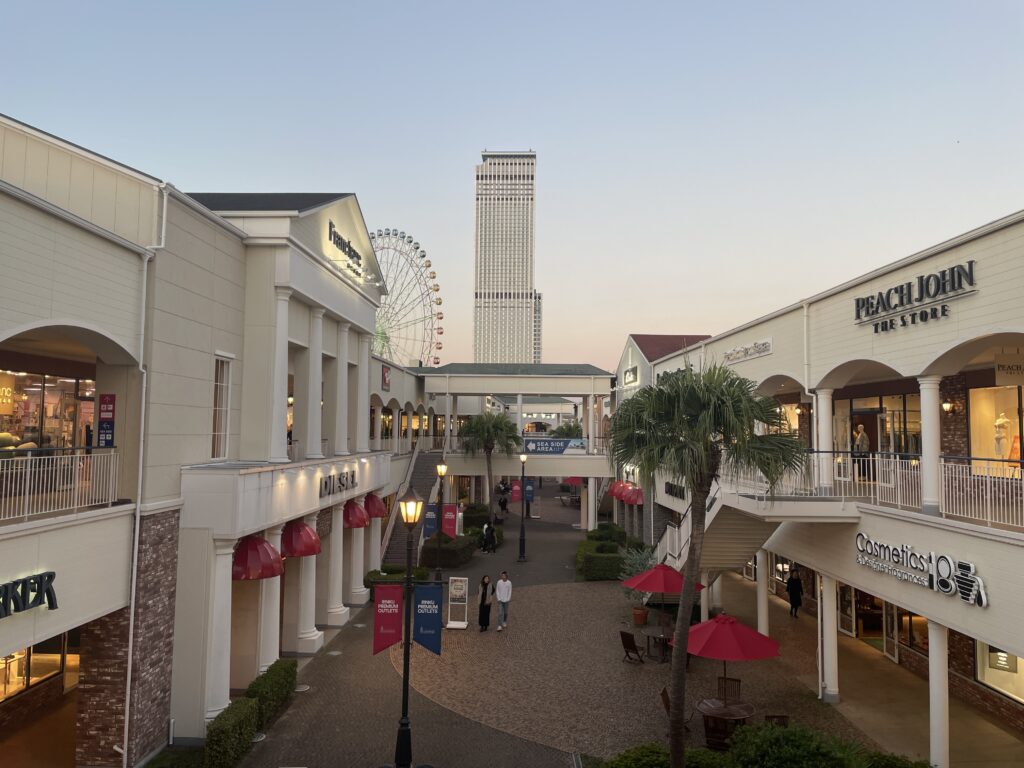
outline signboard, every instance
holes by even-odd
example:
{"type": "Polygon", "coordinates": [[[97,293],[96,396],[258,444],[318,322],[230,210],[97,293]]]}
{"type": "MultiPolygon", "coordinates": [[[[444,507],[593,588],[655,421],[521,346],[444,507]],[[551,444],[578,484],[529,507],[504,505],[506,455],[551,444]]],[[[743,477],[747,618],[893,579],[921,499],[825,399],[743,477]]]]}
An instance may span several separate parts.
{"type": "Polygon", "coordinates": [[[587,454],[586,441],[581,438],[529,438],[524,442],[525,453],[529,455],[558,455],[587,454]]]}
{"type": "Polygon", "coordinates": [[[439,583],[429,585],[417,585],[414,589],[414,622],[413,637],[414,641],[436,654],[441,655],[441,623],[443,592],[443,587],[439,583]]]}
{"type": "Polygon", "coordinates": [[[906,327],[921,325],[950,316],[949,302],[976,293],[975,260],[965,262],[901,283],[854,300],[855,325],[870,324],[875,334],[883,333],[906,327]]]}
{"type": "Polygon", "coordinates": [[[17,579],[0,585],[0,620],[14,614],[42,606],[44,602],[49,610],[56,610],[58,606],[53,583],[55,579],[55,572],[48,571],[17,579]]]}
{"type": "Polygon", "coordinates": [[[0,374],[0,415],[13,415],[14,403],[14,394],[15,378],[13,374],[0,374]]]}
{"type": "Polygon", "coordinates": [[[321,477],[320,481],[319,496],[322,499],[329,496],[349,490],[355,489],[358,485],[357,474],[355,470],[347,470],[338,473],[321,477]]]}
{"type": "Polygon", "coordinates": [[[638,383],[638,366],[632,366],[632,367],[625,369],[623,373],[623,386],[631,386],[638,383]]]}
{"type": "Polygon", "coordinates": [[[522,489],[519,480],[512,481],[511,496],[510,500],[513,502],[517,502],[521,501],[522,497],[522,489]]]}
{"type": "Polygon", "coordinates": [[[1009,355],[995,354],[995,386],[1016,386],[1024,384],[1024,356],[1018,355],[1009,355]]]}
{"type": "Polygon", "coordinates": [[[773,354],[773,338],[769,337],[749,344],[735,347],[725,352],[723,356],[724,363],[728,365],[773,354]]]}
{"type": "Polygon", "coordinates": [[[1018,670],[1017,658],[1018,657],[994,646],[988,646],[988,668],[995,669],[1016,674],[1018,670]]]}
{"type": "Polygon", "coordinates": [[[423,524],[424,538],[428,538],[433,535],[437,528],[437,507],[435,503],[429,503],[425,505],[425,510],[423,514],[423,524]]]}
{"type": "Polygon", "coordinates": [[[446,535],[454,539],[457,534],[457,527],[458,509],[456,504],[445,504],[442,513],[442,532],[446,535]]]}
{"type": "Polygon", "coordinates": [[[114,447],[114,436],[115,416],[116,394],[99,394],[99,401],[98,424],[98,440],[97,445],[100,447],[114,447]]]}
{"type": "Polygon", "coordinates": [[[390,379],[391,371],[390,367],[386,365],[382,365],[382,372],[381,387],[383,391],[390,391],[390,379]]]}
{"type": "Polygon", "coordinates": [[[468,601],[468,577],[450,577],[448,583],[449,618],[446,625],[446,629],[466,629],[468,625],[468,614],[469,610],[468,601]],[[463,619],[459,620],[452,616],[457,613],[461,613],[463,619]]]}
{"type": "Polygon", "coordinates": [[[402,637],[402,625],[403,585],[376,584],[374,588],[374,608],[373,651],[374,655],[401,641],[402,637]]]}

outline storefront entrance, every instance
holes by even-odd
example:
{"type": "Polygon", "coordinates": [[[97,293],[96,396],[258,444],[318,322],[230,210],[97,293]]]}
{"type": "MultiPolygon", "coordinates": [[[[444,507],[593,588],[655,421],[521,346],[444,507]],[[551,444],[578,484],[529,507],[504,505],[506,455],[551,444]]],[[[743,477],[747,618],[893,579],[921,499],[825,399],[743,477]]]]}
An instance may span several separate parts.
{"type": "Polygon", "coordinates": [[[898,662],[899,622],[897,606],[847,584],[839,582],[837,586],[837,625],[840,632],[855,638],[880,651],[894,662],[898,662]]]}

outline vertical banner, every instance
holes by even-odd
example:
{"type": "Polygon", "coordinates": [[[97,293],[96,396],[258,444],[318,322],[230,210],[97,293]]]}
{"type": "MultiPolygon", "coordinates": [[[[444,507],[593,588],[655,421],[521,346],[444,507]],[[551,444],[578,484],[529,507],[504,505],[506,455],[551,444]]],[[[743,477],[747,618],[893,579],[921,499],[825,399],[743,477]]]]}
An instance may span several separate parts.
{"type": "Polygon", "coordinates": [[[427,503],[423,515],[423,520],[424,538],[428,538],[433,535],[437,528],[437,507],[435,503],[427,503]]]}
{"type": "Polygon", "coordinates": [[[525,501],[528,503],[532,503],[534,500],[534,487],[532,479],[527,479],[525,490],[525,501]]]}
{"type": "Polygon", "coordinates": [[[374,588],[374,610],[373,651],[374,655],[388,648],[402,639],[402,621],[403,585],[392,585],[376,584],[374,588]]]}
{"type": "Polygon", "coordinates": [[[445,504],[442,517],[442,532],[453,539],[457,536],[457,522],[458,510],[456,504],[445,504]]]}
{"type": "Polygon", "coordinates": [[[114,435],[116,394],[99,394],[99,401],[98,428],[98,447],[114,447],[114,435]]]}
{"type": "Polygon", "coordinates": [[[441,640],[443,589],[440,584],[417,585],[414,590],[414,627],[413,636],[415,641],[437,655],[441,655],[441,640]]]}
{"type": "Polygon", "coordinates": [[[511,501],[516,502],[521,501],[522,487],[521,489],[520,480],[517,479],[512,481],[511,486],[511,501]]]}

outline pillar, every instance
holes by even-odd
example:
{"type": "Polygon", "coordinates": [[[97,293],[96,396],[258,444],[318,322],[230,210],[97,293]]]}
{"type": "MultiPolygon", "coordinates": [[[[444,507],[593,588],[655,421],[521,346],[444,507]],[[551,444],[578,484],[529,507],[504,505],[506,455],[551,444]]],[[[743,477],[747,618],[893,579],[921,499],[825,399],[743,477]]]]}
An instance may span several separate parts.
{"type": "Polygon", "coordinates": [[[348,371],[350,324],[341,321],[338,325],[337,356],[337,371],[335,396],[334,451],[335,455],[345,455],[349,453],[348,425],[349,405],[349,382],[348,371]]]}
{"type": "Polygon", "coordinates": [[[424,442],[427,434],[427,423],[430,417],[427,413],[420,414],[419,423],[419,434],[418,439],[421,444],[421,451],[428,450],[431,447],[424,442]]]}
{"type": "Polygon", "coordinates": [[[720,571],[710,586],[711,611],[717,613],[721,612],[723,607],[722,594],[724,582],[720,571]]]}
{"type": "Polygon", "coordinates": [[[824,683],[824,690],[822,694],[822,700],[826,703],[838,703],[840,699],[838,687],[838,661],[837,600],[836,582],[834,578],[821,574],[822,660],[824,683]]]}
{"type": "Polygon", "coordinates": [[[832,486],[834,457],[832,453],[834,449],[833,432],[833,389],[818,389],[815,393],[815,415],[817,422],[818,467],[818,488],[823,491],[831,490],[832,486]]]}
{"type": "Polygon", "coordinates": [[[375,406],[373,416],[373,436],[372,449],[376,451],[383,450],[383,440],[382,436],[383,420],[383,406],[375,406]]]}
{"type": "MultiPolygon", "coordinates": [[[[259,640],[258,638],[258,670],[261,674],[280,657],[280,619],[281,597],[281,576],[260,580],[259,640]]],[[[279,525],[266,530],[264,536],[274,549],[280,551],[283,526],[279,525]]]]}
{"type": "MultiPolygon", "coordinates": [[[[614,497],[613,498],[612,522],[617,525],[621,525],[625,527],[621,518],[620,500],[614,497]]],[[[613,483],[615,480],[613,477],[613,483]]]]}
{"type": "Polygon", "coordinates": [[[206,646],[206,655],[204,715],[208,723],[229,705],[231,640],[232,560],[236,539],[214,539],[214,561],[212,565],[211,598],[208,602],[208,632],[206,646]]]}
{"type": "Polygon", "coordinates": [[[518,432],[521,436],[523,433],[523,395],[521,394],[517,394],[517,424],[518,432]]]}
{"type": "Polygon", "coordinates": [[[406,452],[411,452],[413,448],[413,422],[414,410],[410,407],[406,412],[407,427],[406,444],[406,452]]]}
{"type": "Polygon", "coordinates": [[[704,585],[704,589],[700,591],[700,616],[701,622],[708,621],[710,613],[710,597],[709,572],[703,569],[700,573],[700,583],[704,585]]]}
{"type": "Polygon", "coordinates": [[[288,463],[287,428],[288,365],[288,328],[290,289],[276,288],[276,310],[273,371],[273,401],[270,408],[270,462],[288,463]]]}
{"type": "Polygon", "coordinates": [[[449,442],[446,436],[450,433],[451,429],[452,403],[452,398],[450,395],[446,395],[445,402],[445,415],[444,430],[442,436],[442,442],[441,449],[443,450],[448,446],[449,442]]]}
{"type": "Polygon", "coordinates": [[[450,429],[452,437],[456,437],[458,434],[458,395],[452,395],[452,420],[450,429]]]}
{"type": "Polygon", "coordinates": [[[345,591],[345,601],[351,605],[361,605],[367,602],[369,595],[369,591],[363,584],[363,579],[368,569],[364,569],[364,528],[348,528],[344,537],[345,547],[345,561],[348,572],[348,581],[345,591]]]}
{"type": "Polygon", "coordinates": [[[927,514],[940,515],[940,461],[941,411],[939,391],[941,376],[923,376],[918,378],[920,394],[921,418],[921,452],[922,512],[927,514]]]}
{"type": "Polygon", "coordinates": [[[763,549],[758,549],[755,555],[756,575],[757,631],[765,635],[769,635],[769,572],[767,552],[763,549]]]}
{"type": "Polygon", "coordinates": [[[306,439],[305,455],[307,459],[315,459],[324,458],[321,440],[322,423],[323,375],[322,357],[323,353],[323,326],[324,308],[315,307],[310,310],[310,320],[308,366],[306,381],[307,388],[304,394],[307,399],[305,435],[306,439]]]}
{"type": "Polygon", "coordinates": [[[597,498],[597,479],[590,476],[587,480],[587,531],[594,530],[597,528],[597,508],[596,504],[597,498]]]}
{"type": "Polygon", "coordinates": [[[359,343],[357,373],[356,445],[355,452],[362,453],[369,451],[369,428],[370,406],[369,386],[370,368],[370,350],[371,338],[369,334],[359,333],[359,343]]]}
{"type": "Polygon", "coordinates": [[[949,759],[949,711],[948,688],[948,628],[929,619],[928,623],[929,717],[929,761],[933,768],[948,768],[950,764],[949,759]]]}
{"type": "MultiPolygon", "coordinates": [[[[323,632],[316,627],[315,618],[316,588],[316,555],[300,557],[300,576],[298,601],[298,632],[296,648],[297,652],[303,654],[315,654],[323,645],[324,639],[323,632]]],[[[302,518],[304,523],[315,529],[316,525],[317,514],[313,513],[302,518]]]]}
{"type": "Polygon", "coordinates": [[[470,492],[469,503],[475,503],[477,499],[477,478],[475,475],[470,477],[470,492]]]}
{"type": "MultiPolygon", "coordinates": [[[[369,526],[364,531],[364,571],[375,570],[380,568],[381,564],[381,518],[371,518],[369,526]]],[[[365,505],[365,499],[362,503],[365,505]]]]}
{"type": "Polygon", "coordinates": [[[331,512],[332,524],[330,539],[327,594],[327,626],[334,627],[342,627],[350,618],[350,609],[344,605],[344,524],[343,505],[334,505],[331,512]]]}

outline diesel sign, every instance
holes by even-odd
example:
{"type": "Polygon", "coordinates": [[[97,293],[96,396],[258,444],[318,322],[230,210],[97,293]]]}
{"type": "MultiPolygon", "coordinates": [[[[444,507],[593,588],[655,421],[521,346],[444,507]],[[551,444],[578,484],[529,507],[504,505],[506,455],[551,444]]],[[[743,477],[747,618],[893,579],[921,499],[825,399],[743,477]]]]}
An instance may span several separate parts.
{"type": "Polygon", "coordinates": [[[319,497],[322,498],[346,491],[355,489],[358,485],[356,474],[354,470],[339,473],[321,478],[319,497]]]}
{"type": "Polygon", "coordinates": [[[8,582],[0,585],[0,620],[14,614],[42,606],[44,601],[49,610],[56,610],[58,606],[53,583],[55,579],[55,572],[50,571],[37,574],[8,582]]]}

